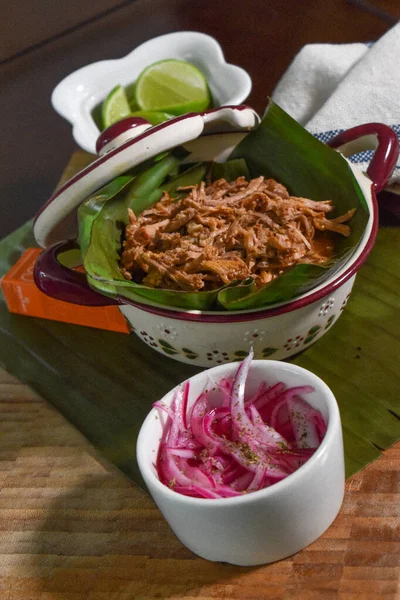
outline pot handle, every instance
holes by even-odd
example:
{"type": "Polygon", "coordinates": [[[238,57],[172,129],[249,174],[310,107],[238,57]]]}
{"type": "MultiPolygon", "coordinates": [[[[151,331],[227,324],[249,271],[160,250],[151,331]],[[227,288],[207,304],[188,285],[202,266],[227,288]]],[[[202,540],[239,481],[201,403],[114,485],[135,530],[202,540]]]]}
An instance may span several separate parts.
{"type": "Polygon", "coordinates": [[[376,192],[380,191],[384,188],[392,173],[396,164],[399,153],[399,144],[397,136],[390,127],[380,123],[369,123],[353,127],[344,131],[333,138],[328,143],[328,145],[338,150],[346,156],[350,156],[357,153],[370,149],[376,149],[367,171],[376,192]]]}
{"type": "Polygon", "coordinates": [[[70,268],[61,264],[58,259],[58,255],[66,251],[79,248],[78,244],[73,241],[63,241],[55,244],[44,250],[37,258],[34,267],[33,275],[36,286],[44,293],[53,298],[67,302],[87,306],[100,306],[119,305],[118,301],[100,294],[95,291],[88,285],[85,274],[70,268]]]}

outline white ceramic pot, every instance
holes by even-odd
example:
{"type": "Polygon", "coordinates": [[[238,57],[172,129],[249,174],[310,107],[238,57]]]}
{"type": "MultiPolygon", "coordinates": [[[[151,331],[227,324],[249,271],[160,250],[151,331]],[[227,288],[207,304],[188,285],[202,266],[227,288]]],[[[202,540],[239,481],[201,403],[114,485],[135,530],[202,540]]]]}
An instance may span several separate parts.
{"type": "Polygon", "coordinates": [[[279,360],[287,358],[301,351],[324,335],[340,316],[349,298],[355,277],[353,276],[337,289],[317,300],[296,309],[285,312],[259,311],[228,315],[230,319],[226,321],[226,313],[212,315],[206,320],[205,315],[197,314],[193,311],[192,316],[200,320],[188,320],[188,314],[167,311],[163,314],[156,308],[154,314],[149,307],[144,308],[137,305],[121,305],[120,309],[126,318],[134,332],[148,345],[159,352],[182,362],[207,367],[239,360],[246,356],[252,345],[256,359],[269,358],[279,360]]]}
{"type": "Polygon", "coordinates": [[[148,345],[163,354],[182,362],[207,367],[243,358],[252,344],[256,358],[283,359],[295,354],[319,339],[338,319],[350,295],[356,272],[365,261],[374,244],[378,226],[376,192],[383,188],[395,165],[398,153],[397,137],[390,128],[379,124],[358,126],[339,135],[332,143],[344,153],[352,154],[354,148],[359,153],[361,138],[378,139],[378,146],[367,174],[361,173],[354,165],[348,163],[363,193],[369,212],[369,218],[361,240],[345,265],[322,284],[289,302],[272,305],[267,308],[247,311],[206,312],[171,309],[162,306],[138,303],[121,297],[115,300],[101,296],[88,287],[84,276],[59,266],[56,256],[66,248],[64,240],[76,238],[76,209],[85,198],[117,175],[153,156],[177,145],[183,145],[190,154],[189,163],[204,160],[224,160],[250,129],[258,125],[258,117],[249,107],[223,108],[196,115],[187,115],[152,128],[141,120],[128,119],[110,128],[99,137],[98,146],[101,156],[53,195],[36,218],[34,233],[39,244],[47,249],[38,259],[35,269],[35,281],[42,291],[56,298],[80,304],[101,305],[116,303],[137,335],[148,345]]]}
{"type": "MultiPolygon", "coordinates": [[[[274,361],[253,361],[248,379],[249,395],[265,379],[269,385],[282,381],[289,387],[300,385],[312,385],[316,391],[307,395],[307,402],[322,413],[327,423],[327,432],[320,446],[309,460],[293,474],[268,488],[238,497],[218,499],[203,499],[184,496],[175,492],[159,481],[154,465],[163,426],[162,417],[155,408],[151,411],[142,425],[137,442],[137,460],[143,478],[154,500],[176,535],[191,551],[208,560],[221,561],[243,566],[263,564],[279,560],[296,553],[317,539],[332,523],[339,511],[344,496],[344,464],[342,435],[339,411],[335,398],[326,384],[312,373],[295,365],[274,361]]],[[[217,382],[223,377],[234,374],[238,363],[232,363],[201,372],[190,380],[189,406],[205,388],[210,376],[217,382]]],[[[173,399],[173,389],[160,402],[168,405],[173,399]]]]}

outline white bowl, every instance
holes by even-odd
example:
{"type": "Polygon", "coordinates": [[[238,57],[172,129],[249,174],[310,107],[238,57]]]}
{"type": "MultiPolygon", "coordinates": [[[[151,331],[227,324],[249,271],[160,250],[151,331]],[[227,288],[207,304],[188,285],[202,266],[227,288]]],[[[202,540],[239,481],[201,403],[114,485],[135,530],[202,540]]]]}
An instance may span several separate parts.
{"type": "Polygon", "coordinates": [[[92,116],[94,108],[102,102],[116,85],[120,84],[124,86],[133,83],[145,67],[157,61],[170,58],[185,60],[195,64],[206,76],[215,106],[241,104],[251,92],[251,80],[246,71],[239,67],[226,63],[221,47],[215,39],[203,33],[188,31],[172,33],[154,38],[137,47],[129,54],[121,59],[100,61],[83,67],[66,77],[57,85],[52,94],[52,104],[55,110],[73,125],[73,137],[79,146],[90,153],[96,153],[96,141],[100,132],[92,116]]]}
{"type": "MultiPolygon", "coordinates": [[[[309,460],[293,474],[268,488],[238,497],[219,499],[202,499],[184,496],[175,492],[160,482],[155,469],[155,463],[164,420],[157,409],[153,409],[144,421],[137,440],[137,460],[142,475],[151,495],[176,535],[188,548],[201,557],[213,561],[222,561],[243,566],[263,564],[282,559],[299,551],[317,539],[332,523],[339,511],[344,496],[344,461],[341,423],[337,403],[330,389],[322,380],[310,372],[297,366],[276,361],[256,361],[252,363],[248,380],[250,394],[265,379],[269,385],[282,381],[289,387],[300,385],[311,385],[316,390],[305,398],[310,405],[321,411],[327,423],[327,432],[320,446],[309,460]]],[[[204,371],[190,379],[189,407],[205,387],[211,375],[216,383],[222,378],[235,373],[239,363],[231,363],[204,371]]],[[[162,399],[162,403],[170,405],[174,394],[174,389],[162,399]]]]}

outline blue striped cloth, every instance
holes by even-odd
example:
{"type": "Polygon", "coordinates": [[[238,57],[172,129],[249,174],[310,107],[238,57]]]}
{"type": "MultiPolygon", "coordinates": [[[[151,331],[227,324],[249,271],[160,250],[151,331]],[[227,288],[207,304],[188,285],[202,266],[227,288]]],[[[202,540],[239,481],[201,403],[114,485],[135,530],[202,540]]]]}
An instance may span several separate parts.
{"type": "MultiPolygon", "coordinates": [[[[392,128],[400,139],[400,73],[399,69],[400,53],[400,22],[375,42],[347,44],[311,44],[302,48],[281,78],[272,95],[273,100],[321,141],[326,142],[341,132],[354,126],[372,122],[384,123],[392,128]]],[[[373,150],[367,149],[350,157],[349,159],[365,172],[373,156],[373,150]]],[[[387,188],[400,194],[400,162],[398,162],[387,188]]]]}

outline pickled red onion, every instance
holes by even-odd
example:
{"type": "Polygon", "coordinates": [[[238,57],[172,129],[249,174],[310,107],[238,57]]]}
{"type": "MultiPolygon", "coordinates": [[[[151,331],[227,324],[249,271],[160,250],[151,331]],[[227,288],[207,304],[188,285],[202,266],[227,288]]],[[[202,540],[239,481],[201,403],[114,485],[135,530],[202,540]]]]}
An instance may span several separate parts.
{"type": "Polygon", "coordinates": [[[167,414],[159,449],[156,467],[160,481],[178,493],[194,497],[213,499],[237,496],[265,488],[285,478],[304,464],[319,446],[326,432],[326,423],[321,413],[309,405],[301,396],[315,390],[310,386],[287,387],[281,382],[269,386],[264,381],[252,397],[246,397],[245,389],[253,355],[251,350],[248,356],[240,365],[234,377],[222,379],[220,383],[213,383],[213,393],[217,387],[220,394],[220,404],[217,408],[210,400],[211,390],[205,388],[188,411],[189,381],[177,388],[170,407],[157,402],[153,406],[167,414]]]}

